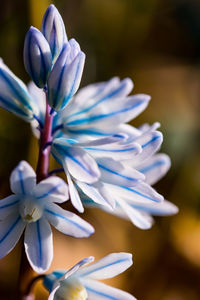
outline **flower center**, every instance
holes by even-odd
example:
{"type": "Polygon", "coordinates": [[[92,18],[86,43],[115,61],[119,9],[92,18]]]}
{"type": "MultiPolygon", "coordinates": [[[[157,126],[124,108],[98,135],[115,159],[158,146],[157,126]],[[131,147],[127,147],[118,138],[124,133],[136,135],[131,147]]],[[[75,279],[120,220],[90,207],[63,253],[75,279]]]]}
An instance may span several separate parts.
{"type": "Polygon", "coordinates": [[[60,282],[60,286],[55,295],[56,295],[56,298],[54,299],[65,300],[87,300],[88,298],[87,292],[85,288],[77,278],[73,278],[69,279],[69,278],[60,282]]]}
{"type": "Polygon", "coordinates": [[[24,197],[23,201],[22,199],[21,201],[19,209],[20,214],[23,220],[29,223],[34,222],[35,222],[40,219],[43,213],[43,208],[39,204],[36,199],[30,196],[28,197],[24,197]]]}

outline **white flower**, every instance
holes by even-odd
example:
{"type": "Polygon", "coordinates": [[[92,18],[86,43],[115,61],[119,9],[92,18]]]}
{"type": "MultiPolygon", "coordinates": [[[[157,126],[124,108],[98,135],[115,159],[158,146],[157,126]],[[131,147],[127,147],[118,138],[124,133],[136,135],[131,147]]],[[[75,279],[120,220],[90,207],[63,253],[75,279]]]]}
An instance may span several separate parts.
{"type": "Polygon", "coordinates": [[[114,277],[119,274],[123,272],[132,265],[132,255],[128,253],[113,253],[88,266],[83,266],[93,261],[94,259],[93,257],[89,257],[84,259],[78,263],[73,267],[67,271],[56,271],[50,274],[45,276],[44,281],[44,285],[50,292],[49,300],[104,300],[108,299],[119,300],[134,300],[135,298],[130,294],[121,290],[112,287],[98,281],[114,277]]]}
{"type": "Polygon", "coordinates": [[[36,184],[36,174],[30,165],[26,161],[21,161],[11,174],[10,181],[11,189],[14,194],[0,201],[0,257],[2,258],[12,250],[18,241],[25,228],[24,241],[26,254],[30,264],[35,271],[39,273],[44,272],[49,268],[53,257],[53,248],[52,233],[50,223],[58,230],[65,234],[80,238],[81,237],[87,237],[94,232],[93,227],[76,215],[61,208],[57,203],[62,203],[68,200],[68,186],[60,177],[52,176],[36,184]]]}

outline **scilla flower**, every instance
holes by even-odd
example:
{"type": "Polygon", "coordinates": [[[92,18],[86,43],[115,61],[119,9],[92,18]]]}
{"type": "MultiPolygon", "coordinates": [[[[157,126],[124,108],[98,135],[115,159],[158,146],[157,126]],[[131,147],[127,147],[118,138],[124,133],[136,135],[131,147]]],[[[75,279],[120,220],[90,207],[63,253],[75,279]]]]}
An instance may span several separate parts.
{"type": "Polygon", "coordinates": [[[113,253],[88,266],[84,266],[86,265],[95,259],[92,257],[85,258],[70,269],[66,271],[56,271],[50,274],[45,276],[44,281],[44,285],[50,292],[49,300],[98,300],[112,299],[115,300],[134,300],[135,298],[130,294],[121,290],[112,287],[98,281],[114,277],[119,274],[123,272],[132,265],[132,255],[128,253],[113,253]]]}
{"type": "Polygon", "coordinates": [[[35,271],[39,273],[46,271],[50,266],[53,256],[53,248],[52,233],[50,223],[58,230],[65,234],[80,238],[90,236],[94,231],[93,227],[76,215],[61,208],[57,203],[62,203],[68,200],[68,186],[61,178],[53,176],[46,179],[36,185],[36,174],[30,165],[26,161],[21,161],[11,174],[10,181],[11,189],[14,194],[0,201],[0,257],[2,258],[12,250],[18,241],[25,228],[24,241],[26,254],[30,264],[35,271]]]}

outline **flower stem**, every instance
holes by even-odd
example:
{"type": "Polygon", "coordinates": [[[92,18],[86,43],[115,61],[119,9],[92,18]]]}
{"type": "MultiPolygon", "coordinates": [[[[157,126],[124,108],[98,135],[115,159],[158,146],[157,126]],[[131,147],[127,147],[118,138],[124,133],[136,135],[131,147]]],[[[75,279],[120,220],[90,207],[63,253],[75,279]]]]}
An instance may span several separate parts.
{"type": "MultiPolygon", "coordinates": [[[[45,147],[50,141],[51,143],[52,137],[51,133],[52,131],[52,127],[53,115],[50,115],[50,111],[51,109],[48,104],[48,95],[46,91],[46,111],[44,128],[41,131],[41,133],[39,145],[39,153],[37,166],[36,173],[37,179],[37,183],[38,183],[42,180],[48,177],[50,147],[45,147]]],[[[28,300],[29,299],[34,300],[34,296],[35,295],[31,294],[31,289],[27,289],[30,285],[30,283],[34,281],[35,273],[31,267],[27,259],[24,247],[23,245],[22,250],[21,261],[19,279],[19,294],[18,299],[24,300],[28,300]]]]}

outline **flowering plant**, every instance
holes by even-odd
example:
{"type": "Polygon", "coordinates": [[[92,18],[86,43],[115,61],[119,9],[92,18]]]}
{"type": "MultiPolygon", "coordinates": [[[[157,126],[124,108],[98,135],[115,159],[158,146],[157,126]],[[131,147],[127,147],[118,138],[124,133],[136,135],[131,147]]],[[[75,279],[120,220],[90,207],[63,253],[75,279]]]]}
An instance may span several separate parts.
{"type": "MultiPolygon", "coordinates": [[[[166,173],[170,166],[170,158],[165,154],[158,154],[163,138],[157,122],[151,126],[146,124],[137,129],[127,124],[147,107],[151,96],[143,94],[129,95],[133,87],[132,79],[126,78],[122,80],[116,77],[108,81],[90,85],[78,91],[86,57],[75,38],[68,40],[62,18],[55,6],[50,5],[43,17],[41,30],[31,27],[25,36],[24,51],[24,63],[26,71],[33,81],[27,86],[8,69],[1,59],[0,64],[0,106],[30,123],[33,132],[39,140],[39,153],[36,173],[27,162],[21,161],[11,174],[10,184],[13,194],[0,201],[0,257],[5,257],[13,248],[23,234],[25,249],[22,256],[20,283],[20,297],[24,299],[30,295],[35,278],[33,272],[43,273],[49,269],[53,258],[53,247],[51,225],[63,233],[77,238],[88,237],[94,232],[94,228],[74,213],[67,211],[60,207],[61,203],[70,200],[75,209],[82,213],[85,207],[97,207],[117,216],[130,219],[133,224],[142,229],[150,228],[153,222],[152,215],[170,215],[177,212],[177,207],[163,198],[152,186],[158,180],[166,173]],[[49,161],[50,153],[61,166],[61,169],[49,170],[49,161]],[[60,171],[65,171],[67,183],[54,174],[60,171]]],[[[105,257],[98,262],[79,270],[79,267],[91,262],[94,258],[87,258],[81,261],[71,269],[65,272],[56,271],[49,275],[43,275],[44,285],[50,292],[49,299],[134,299],[132,295],[97,282],[96,279],[110,278],[122,272],[132,264],[131,255],[127,253],[115,253],[105,257]]]]}

